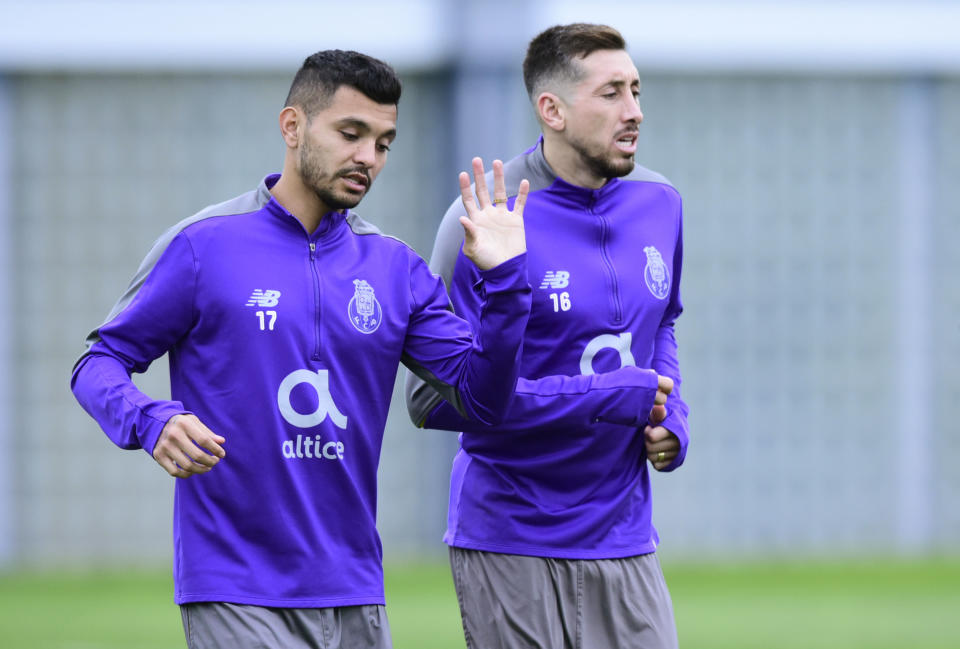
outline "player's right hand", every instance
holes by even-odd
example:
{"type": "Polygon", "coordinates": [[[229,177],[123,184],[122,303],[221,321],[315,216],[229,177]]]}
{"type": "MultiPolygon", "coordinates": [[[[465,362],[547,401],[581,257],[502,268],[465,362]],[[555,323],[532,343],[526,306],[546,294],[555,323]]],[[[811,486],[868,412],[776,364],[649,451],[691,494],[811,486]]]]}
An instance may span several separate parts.
{"type": "Polygon", "coordinates": [[[673,391],[673,381],[669,377],[658,375],[658,389],[655,398],[654,405],[650,412],[649,419],[650,423],[654,425],[658,424],[665,420],[667,413],[665,405],[667,400],[667,396],[673,391]]]}
{"type": "Polygon", "coordinates": [[[210,471],[225,455],[225,451],[221,445],[225,443],[225,438],[214,433],[193,414],[178,414],[167,421],[155,446],[152,454],[154,458],[172,477],[185,478],[210,471]]]}

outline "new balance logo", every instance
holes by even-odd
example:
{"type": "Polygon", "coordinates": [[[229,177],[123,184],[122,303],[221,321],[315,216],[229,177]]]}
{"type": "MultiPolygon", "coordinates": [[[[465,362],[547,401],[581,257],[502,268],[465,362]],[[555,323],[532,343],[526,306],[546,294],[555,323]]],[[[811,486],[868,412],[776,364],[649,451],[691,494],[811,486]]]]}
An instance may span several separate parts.
{"type": "Polygon", "coordinates": [[[569,284],[570,272],[561,270],[559,271],[547,271],[539,287],[541,289],[545,289],[549,288],[556,289],[566,288],[569,284]]]}
{"type": "Polygon", "coordinates": [[[255,289],[246,303],[246,306],[273,307],[277,305],[281,292],[277,290],[267,290],[255,289]]]}

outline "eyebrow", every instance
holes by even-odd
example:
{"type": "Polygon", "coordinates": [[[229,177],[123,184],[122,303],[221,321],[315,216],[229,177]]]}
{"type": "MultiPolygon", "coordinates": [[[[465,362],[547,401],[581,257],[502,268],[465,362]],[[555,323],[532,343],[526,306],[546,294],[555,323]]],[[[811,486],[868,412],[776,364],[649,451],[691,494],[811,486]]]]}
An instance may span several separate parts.
{"type": "MultiPolygon", "coordinates": [[[[337,121],[335,125],[339,128],[344,127],[353,127],[364,132],[369,132],[372,130],[369,124],[363,120],[355,117],[346,117],[337,121]]],[[[385,137],[393,140],[396,136],[397,132],[395,128],[392,128],[379,135],[378,139],[385,137]]]]}
{"type": "Polygon", "coordinates": [[[597,86],[594,92],[597,93],[601,92],[604,88],[611,87],[618,89],[629,86],[631,89],[636,88],[639,93],[641,87],[641,83],[639,79],[635,79],[628,81],[622,78],[615,78],[615,79],[607,81],[597,86]]]}

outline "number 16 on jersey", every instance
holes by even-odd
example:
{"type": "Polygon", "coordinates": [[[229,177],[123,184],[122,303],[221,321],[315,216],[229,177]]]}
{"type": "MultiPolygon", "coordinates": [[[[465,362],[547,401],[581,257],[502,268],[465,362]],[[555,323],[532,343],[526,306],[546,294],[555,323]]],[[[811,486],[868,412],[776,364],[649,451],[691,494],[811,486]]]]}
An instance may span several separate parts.
{"type": "Polygon", "coordinates": [[[560,293],[551,293],[549,296],[553,303],[554,312],[567,311],[571,310],[571,305],[570,296],[568,292],[565,291],[560,293]]]}

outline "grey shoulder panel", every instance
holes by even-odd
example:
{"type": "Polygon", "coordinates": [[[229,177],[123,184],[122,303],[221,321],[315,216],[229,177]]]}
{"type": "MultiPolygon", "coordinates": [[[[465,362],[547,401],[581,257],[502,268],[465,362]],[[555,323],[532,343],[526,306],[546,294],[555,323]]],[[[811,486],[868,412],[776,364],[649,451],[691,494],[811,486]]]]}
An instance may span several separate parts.
{"type": "Polygon", "coordinates": [[[352,211],[348,211],[345,219],[350,230],[355,234],[360,235],[375,235],[387,240],[391,240],[402,246],[419,259],[421,258],[420,254],[408,243],[396,236],[385,233],[375,225],[367,221],[352,211]]]}
{"type": "Polygon", "coordinates": [[[380,229],[376,226],[360,217],[359,215],[349,210],[345,218],[350,228],[355,234],[362,235],[366,235],[370,234],[379,235],[383,234],[380,229]]]}
{"type": "Polygon", "coordinates": [[[533,192],[544,189],[552,185],[556,179],[556,174],[546,161],[543,150],[543,143],[541,139],[535,147],[515,157],[505,165],[505,180],[510,196],[515,195],[520,182],[524,178],[530,182],[530,191],[533,192]]]}
{"type": "Polygon", "coordinates": [[[634,170],[623,179],[625,180],[643,182],[649,182],[667,185],[667,186],[674,187],[670,181],[660,173],[639,165],[635,165],[634,170]]]}
{"type": "MultiPolygon", "coordinates": [[[[234,198],[205,208],[193,215],[182,220],[162,233],[141,263],[133,278],[124,293],[114,305],[101,326],[109,322],[125,309],[134,298],[163,253],[177,235],[192,224],[211,218],[253,212],[263,207],[270,198],[270,192],[262,182],[258,188],[234,198]]],[[[85,343],[88,348],[100,340],[98,327],[87,336],[85,343]]]]}

